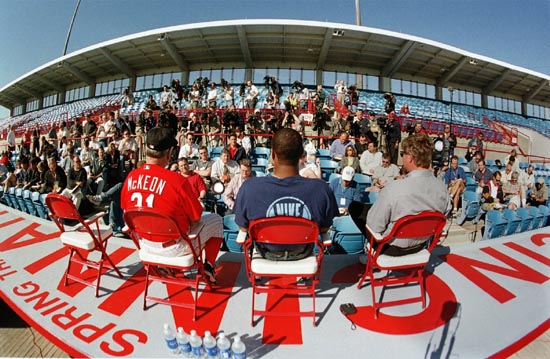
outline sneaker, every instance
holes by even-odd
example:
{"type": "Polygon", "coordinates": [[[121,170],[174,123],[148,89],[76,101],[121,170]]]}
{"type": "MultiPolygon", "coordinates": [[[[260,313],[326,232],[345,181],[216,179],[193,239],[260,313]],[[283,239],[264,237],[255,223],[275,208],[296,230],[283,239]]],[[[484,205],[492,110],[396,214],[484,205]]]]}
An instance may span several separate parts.
{"type": "Polygon", "coordinates": [[[203,269],[204,267],[205,274],[208,280],[211,284],[216,284],[215,271],[214,267],[208,262],[206,261],[204,264],[203,269]]]}
{"type": "Polygon", "coordinates": [[[99,195],[86,195],[87,200],[93,204],[93,205],[98,206],[101,204],[102,200],[101,196],[99,195]]]}

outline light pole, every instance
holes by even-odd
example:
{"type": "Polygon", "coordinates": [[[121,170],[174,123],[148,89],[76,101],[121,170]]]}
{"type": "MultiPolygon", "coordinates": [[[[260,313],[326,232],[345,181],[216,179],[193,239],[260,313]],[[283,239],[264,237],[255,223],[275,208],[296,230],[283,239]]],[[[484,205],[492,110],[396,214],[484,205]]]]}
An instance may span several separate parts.
{"type": "Polygon", "coordinates": [[[78,0],[78,1],[75,8],[70,24],[66,39],[63,51],[63,56],[66,55],[68,45],[70,37],[75,19],[81,0],[78,0]]]}

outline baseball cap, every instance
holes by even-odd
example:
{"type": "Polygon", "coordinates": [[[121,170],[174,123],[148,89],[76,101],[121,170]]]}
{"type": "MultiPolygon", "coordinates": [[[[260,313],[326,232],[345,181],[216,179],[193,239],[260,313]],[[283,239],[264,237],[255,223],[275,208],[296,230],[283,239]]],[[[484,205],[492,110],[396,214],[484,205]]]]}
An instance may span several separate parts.
{"type": "Polygon", "coordinates": [[[544,184],[545,182],[544,178],[543,177],[539,177],[537,180],[538,183],[540,184],[544,184]]]}
{"type": "Polygon", "coordinates": [[[163,127],[156,127],[147,132],[147,137],[146,144],[149,149],[157,151],[163,151],[173,147],[177,145],[177,141],[169,128],[163,127]]]}
{"type": "Polygon", "coordinates": [[[347,166],[343,169],[342,174],[342,180],[350,181],[353,179],[355,172],[355,171],[352,167],[348,166],[347,166]]]}

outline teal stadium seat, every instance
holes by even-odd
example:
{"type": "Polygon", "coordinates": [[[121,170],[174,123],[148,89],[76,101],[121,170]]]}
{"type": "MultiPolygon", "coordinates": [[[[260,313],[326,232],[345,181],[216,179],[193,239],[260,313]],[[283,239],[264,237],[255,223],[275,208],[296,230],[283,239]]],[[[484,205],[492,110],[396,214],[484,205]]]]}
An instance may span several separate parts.
{"type": "Polygon", "coordinates": [[[487,212],[485,220],[485,228],[482,240],[486,240],[500,237],[504,235],[507,227],[507,220],[503,216],[501,212],[497,210],[491,210],[487,212]]]}
{"type": "Polygon", "coordinates": [[[230,214],[223,217],[224,231],[224,241],[227,248],[230,252],[241,253],[243,250],[242,245],[236,244],[236,240],[239,230],[239,228],[235,221],[235,214],[230,214]]]}
{"type": "Polygon", "coordinates": [[[520,217],[516,215],[516,211],[506,208],[503,211],[503,217],[508,220],[508,223],[505,231],[505,235],[511,235],[515,233],[519,230],[521,222],[522,221],[520,217]]]}
{"type": "Polygon", "coordinates": [[[474,191],[466,190],[462,195],[462,211],[460,215],[456,220],[457,225],[462,225],[467,219],[471,219],[475,218],[478,214],[480,209],[480,195],[474,191]]]}
{"type": "Polygon", "coordinates": [[[516,215],[521,218],[521,223],[518,232],[524,232],[532,229],[533,216],[530,213],[529,209],[521,207],[516,210],[516,215]]]}
{"type": "Polygon", "coordinates": [[[332,241],[332,245],[330,249],[331,253],[336,254],[354,254],[363,253],[365,244],[365,238],[361,232],[357,227],[349,215],[334,218],[333,223],[333,229],[331,234],[332,241]]]}

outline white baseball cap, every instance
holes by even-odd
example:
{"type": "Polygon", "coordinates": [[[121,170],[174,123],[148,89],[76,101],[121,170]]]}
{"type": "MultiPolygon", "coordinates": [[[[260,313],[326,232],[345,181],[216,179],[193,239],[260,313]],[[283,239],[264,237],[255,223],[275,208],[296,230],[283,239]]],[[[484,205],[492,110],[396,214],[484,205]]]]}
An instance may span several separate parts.
{"type": "Polygon", "coordinates": [[[342,172],[342,180],[350,181],[353,179],[355,172],[355,170],[350,166],[348,166],[344,168],[342,172]]]}

